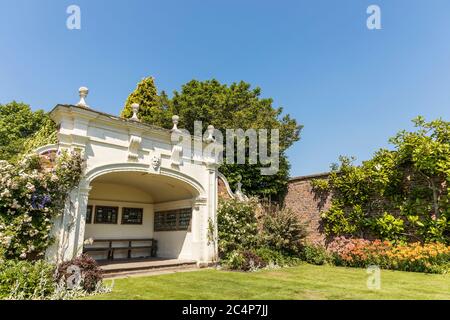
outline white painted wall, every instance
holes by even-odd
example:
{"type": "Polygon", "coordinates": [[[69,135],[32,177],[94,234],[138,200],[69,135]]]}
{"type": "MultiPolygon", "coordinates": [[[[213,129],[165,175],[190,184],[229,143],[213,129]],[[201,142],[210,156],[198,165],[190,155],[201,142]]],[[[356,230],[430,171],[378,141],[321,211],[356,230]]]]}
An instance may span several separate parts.
{"type": "MultiPolygon", "coordinates": [[[[85,239],[93,238],[94,239],[99,239],[142,238],[153,238],[153,204],[146,204],[129,202],[115,201],[103,201],[89,200],[88,205],[114,206],[119,207],[119,215],[117,224],[100,224],[94,223],[94,218],[92,224],[86,224],[85,235],[85,239]],[[130,207],[143,208],[143,225],[121,225],[122,207],[130,207]]],[[[93,216],[95,215],[95,207],[94,209],[93,216]]]]}
{"type": "MultiPolygon", "coordinates": [[[[170,202],[154,205],[148,202],[151,197],[146,193],[139,189],[124,185],[101,183],[93,183],[92,189],[89,196],[88,204],[93,206],[93,212],[92,223],[86,225],[84,239],[124,239],[153,238],[158,241],[157,257],[169,258],[192,259],[192,233],[189,231],[170,231],[154,232],[154,210],[158,211],[191,207],[192,201],[187,200],[170,202]],[[118,224],[98,224],[94,223],[95,217],[95,205],[119,207],[118,224]],[[143,208],[143,221],[142,225],[121,225],[122,207],[132,207],[143,208]]],[[[133,250],[132,257],[147,256],[148,251],[133,250]]],[[[106,258],[106,254],[102,253],[90,253],[93,257],[99,259],[106,258]]],[[[124,252],[115,254],[115,258],[127,257],[125,249],[124,252]]],[[[126,246],[127,243],[116,242],[113,246],[126,246]]]]}
{"type": "MultiPolygon", "coordinates": [[[[153,205],[140,203],[116,201],[105,201],[89,200],[88,205],[94,206],[92,224],[86,224],[85,233],[85,239],[93,238],[94,239],[123,239],[154,238],[153,227],[153,205]],[[109,206],[115,206],[119,207],[118,224],[98,224],[94,223],[95,207],[96,205],[109,206]],[[143,208],[143,221],[142,225],[121,225],[122,207],[132,207],[143,208]]],[[[149,256],[148,250],[133,250],[132,255],[134,257],[149,256]]],[[[106,258],[106,253],[90,253],[95,259],[102,259],[106,258]]],[[[125,258],[127,253],[125,250],[124,251],[115,253],[115,258],[125,258]]],[[[113,246],[126,246],[129,244],[117,242],[113,246]]],[[[138,245],[144,245],[147,243],[142,243],[138,245]]]]}
{"type": "Polygon", "coordinates": [[[185,231],[164,231],[160,232],[154,232],[154,237],[158,242],[158,249],[157,256],[165,258],[173,258],[184,259],[188,260],[193,258],[192,255],[192,233],[185,231]]]}
{"type": "MultiPolygon", "coordinates": [[[[192,227],[188,231],[164,231],[154,232],[154,237],[158,242],[158,256],[163,257],[171,258],[175,257],[181,259],[193,259],[192,246],[192,227]]],[[[154,204],[154,211],[156,212],[174,209],[187,208],[192,206],[192,201],[188,200],[183,200],[181,201],[175,201],[166,203],[154,204]]]]}

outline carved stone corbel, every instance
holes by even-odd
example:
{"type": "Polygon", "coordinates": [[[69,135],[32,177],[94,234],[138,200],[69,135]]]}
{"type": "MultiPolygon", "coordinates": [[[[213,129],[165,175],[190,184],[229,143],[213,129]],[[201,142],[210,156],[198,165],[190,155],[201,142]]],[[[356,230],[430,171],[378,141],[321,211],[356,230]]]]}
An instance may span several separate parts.
{"type": "Polygon", "coordinates": [[[141,146],[142,138],[139,136],[131,133],[130,138],[128,152],[128,159],[132,161],[136,161],[138,159],[140,146],[141,146]]]}
{"type": "Polygon", "coordinates": [[[171,157],[172,165],[174,165],[178,166],[182,164],[182,156],[183,150],[182,146],[178,145],[174,145],[172,149],[172,153],[171,157]]]}

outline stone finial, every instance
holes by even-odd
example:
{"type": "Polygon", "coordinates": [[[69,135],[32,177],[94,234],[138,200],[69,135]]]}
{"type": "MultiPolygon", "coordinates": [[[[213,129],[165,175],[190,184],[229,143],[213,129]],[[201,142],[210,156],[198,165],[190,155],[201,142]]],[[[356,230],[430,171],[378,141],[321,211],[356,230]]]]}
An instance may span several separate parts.
{"type": "Polygon", "coordinates": [[[242,177],[240,174],[238,175],[236,181],[237,179],[237,189],[235,189],[241,191],[242,183],[241,184],[242,178],[242,177]]]}
{"type": "Polygon", "coordinates": [[[209,125],[207,128],[208,136],[205,140],[207,143],[211,143],[215,142],[215,138],[213,137],[214,131],[215,129],[213,125],[209,125]]]}
{"type": "Polygon", "coordinates": [[[84,108],[89,108],[89,107],[86,102],[85,99],[87,96],[89,92],[89,89],[86,87],[80,87],[79,90],[79,94],[80,100],[77,104],[77,106],[86,107],[84,108]]]}
{"type": "Polygon", "coordinates": [[[134,102],[131,106],[133,114],[131,118],[130,119],[130,120],[135,121],[140,121],[137,114],[139,110],[139,104],[135,103],[134,102]]]}
{"type": "Polygon", "coordinates": [[[242,182],[241,184],[242,177],[240,174],[237,178],[237,184],[236,189],[234,193],[236,197],[239,201],[244,201],[244,202],[249,200],[249,199],[242,191],[242,182]]]}
{"type": "Polygon", "coordinates": [[[173,128],[172,127],[171,132],[180,132],[180,131],[177,126],[178,126],[179,121],[179,117],[178,115],[174,115],[172,116],[173,128]]]}

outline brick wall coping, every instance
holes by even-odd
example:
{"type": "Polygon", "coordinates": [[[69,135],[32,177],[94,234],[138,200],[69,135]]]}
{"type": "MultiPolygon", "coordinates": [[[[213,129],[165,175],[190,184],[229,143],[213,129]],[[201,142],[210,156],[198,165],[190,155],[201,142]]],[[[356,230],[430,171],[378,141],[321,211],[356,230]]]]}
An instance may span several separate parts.
{"type": "Polygon", "coordinates": [[[317,178],[325,178],[329,176],[330,172],[325,172],[323,173],[318,173],[309,175],[293,177],[289,179],[289,182],[294,182],[298,181],[309,180],[317,178]]]}

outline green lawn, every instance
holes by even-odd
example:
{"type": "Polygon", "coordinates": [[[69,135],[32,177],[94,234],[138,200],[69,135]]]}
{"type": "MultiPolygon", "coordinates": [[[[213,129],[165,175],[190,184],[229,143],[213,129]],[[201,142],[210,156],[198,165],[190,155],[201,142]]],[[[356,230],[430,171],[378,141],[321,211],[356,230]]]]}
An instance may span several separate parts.
{"type": "Polygon", "coordinates": [[[113,292],[109,294],[94,296],[93,299],[445,299],[450,300],[450,275],[437,275],[381,270],[381,290],[369,290],[366,284],[368,275],[364,269],[318,266],[305,264],[295,267],[246,273],[221,271],[211,269],[154,276],[134,277],[115,280],[113,292]]]}

